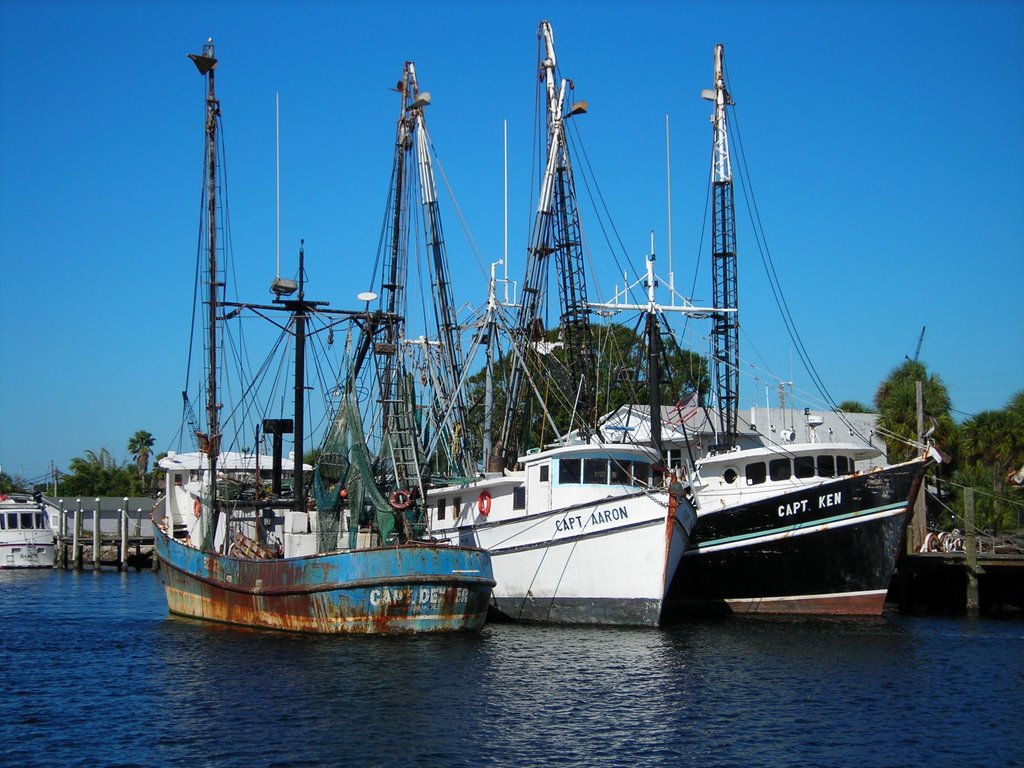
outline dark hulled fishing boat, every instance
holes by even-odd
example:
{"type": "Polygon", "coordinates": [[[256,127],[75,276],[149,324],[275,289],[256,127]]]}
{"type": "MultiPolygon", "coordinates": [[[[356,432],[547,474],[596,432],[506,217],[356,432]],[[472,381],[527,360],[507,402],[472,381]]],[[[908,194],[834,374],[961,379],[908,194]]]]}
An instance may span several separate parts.
{"type": "MultiPolygon", "coordinates": [[[[712,201],[714,294],[713,357],[720,423],[708,455],[696,460],[691,480],[698,503],[697,525],[667,600],[672,611],[692,609],[766,613],[873,614],[881,613],[914,501],[919,492],[929,452],[921,445],[918,458],[896,465],[875,465],[882,453],[868,444],[818,442],[811,427],[809,442],[797,443],[792,429],[774,443],[770,435],[761,434],[753,447],[738,447],[736,440],[739,360],[735,228],[731,168],[726,128],[726,107],[732,103],[724,79],[722,45],[715,50],[715,88],[703,95],[715,103],[712,201]]],[[[693,434],[693,441],[680,440],[675,447],[684,451],[702,438],[693,434]]]]}

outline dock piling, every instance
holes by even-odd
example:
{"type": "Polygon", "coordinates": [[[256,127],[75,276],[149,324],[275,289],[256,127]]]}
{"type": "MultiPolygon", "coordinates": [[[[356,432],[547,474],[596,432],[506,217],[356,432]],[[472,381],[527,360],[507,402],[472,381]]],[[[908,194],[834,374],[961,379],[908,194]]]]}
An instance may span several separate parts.
{"type": "Polygon", "coordinates": [[[96,498],[93,513],[92,544],[93,567],[94,571],[99,571],[101,560],[100,533],[100,514],[101,500],[96,498]]]}
{"type": "Polygon", "coordinates": [[[965,553],[965,564],[967,580],[966,593],[966,608],[968,615],[977,616],[979,609],[978,573],[977,542],[977,533],[975,522],[974,488],[969,487],[964,489],[965,553]]]}

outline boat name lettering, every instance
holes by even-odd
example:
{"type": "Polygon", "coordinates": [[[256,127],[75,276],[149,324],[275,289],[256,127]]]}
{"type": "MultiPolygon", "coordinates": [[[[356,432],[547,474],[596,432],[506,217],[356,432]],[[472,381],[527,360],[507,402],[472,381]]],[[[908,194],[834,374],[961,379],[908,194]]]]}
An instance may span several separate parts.
{"type": "MultiPolygon", "coordinates": [[[[436,607],[447,600],[452,600],[452,592],[451,588],[432,587],[402,588],[398,587],[382,587],[370,589],[370,602],[373,606],[392,604],[417,604],[421,606],[436,607]]],[[[465,603],[468,599],[468,588],[459,588],[454,591],[454,602],[459,603],[465,603]]]]}
{"type": "Polygon", "coordinates": [[[575,516],[568,516],[555,521],[556,533],[561,533],[576,530],[582,530],[583,526],[582,516],[577,515],[575,516]]]}
{"type": "MultiPolygon", "coordinates": [[[[803,499],[779,505],[777,509],[779,517],[785,517],[808,511],[809,499],[803,499]]],[[[817,500],[817,509],[821,509],[841,505],[842,491],[837,491],[831,493],[820,495],[817,500]]]]}
{"type": "Polygon", "coordinates": [[[623,519],[627,519],[628,515],[625,506],[592,512],[588,521],[588,525],[595,526],[623,519]]]}
{"type": "Polygon", "coordinates": [[[818,503],[819,510],[821,508],[836,506],[841,504],[841,491],[837,491],[832,493],[826,494],[819,496],[818,503]]]}
{"type": "Polygon", "coordinates": [[[616,521],[626,519],[628,515],[625,505],[613,508],[591,512],[585,521],[582,515],[568,516],[555,520],[556,533],[565,533],[575,531],[580,531],[587,527],[601,526],[616,521]]]}
{"type": "Polygon", "coordinates": [[[778,506],[778,517],[784,517],[807,511],[808,503],[807,499],[787,503],[778,506]]]}

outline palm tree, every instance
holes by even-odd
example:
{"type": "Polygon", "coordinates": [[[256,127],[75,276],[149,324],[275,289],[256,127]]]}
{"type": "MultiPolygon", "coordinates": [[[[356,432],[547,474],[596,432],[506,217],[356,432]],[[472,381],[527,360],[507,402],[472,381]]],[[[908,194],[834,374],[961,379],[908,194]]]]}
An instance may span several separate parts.
{"type": "Polygon", "coordinates": [[[65,475],[59,491],[63,495],[98,496],[112,496],[135,495],[141,492],[142,485],[136,473],[130,469],[128,465],[118,465],[108,451],[104,448],[98,452],[87,450],[84,456],[72,458],[69,465],[69,474],[65,475]]]}
{"type": "Polygon", "coordinates": [[[1004,491],[1006,478],[1024,463],[1024,391],[1016,395],[1005,409],[984,411],[976,414],[963,423],[961,435],[961,449],[964,461],[976,467],[988,470],[991,474],[993,492],[995,496],[994,521],[997,527],[1002,523],[1007,523],[1011,520],[1003,516],[1000,500],[1004,491]]]}
{"type": "Polygon", "coordinates": [[[915,454],[916,450],[911,444],[917,440],[917,414],[916,381],[922,382],[924,412],[926,428],[934,427],[933,438],[937,444],[951,447],[956,437],[956,426],[951,417],[951,401],[947,390],[939,375],[928,373],[925,365],[917,361],[908,360],[892,370],[888,376],[880,385],[875,395],[874,403],[879,415],[878,426],[887,432],[886,438],[889,460],[895,462],[907,460],[915,454]]]}
{"type": "Polygon", "coordinates": [[[128,452],[134,457],[140,476],[144,477],[148,470],[148,466],[151,449],[155,442],[152,434],[147,431],[139,430],[129,439],[127,447],[128,452]]]}

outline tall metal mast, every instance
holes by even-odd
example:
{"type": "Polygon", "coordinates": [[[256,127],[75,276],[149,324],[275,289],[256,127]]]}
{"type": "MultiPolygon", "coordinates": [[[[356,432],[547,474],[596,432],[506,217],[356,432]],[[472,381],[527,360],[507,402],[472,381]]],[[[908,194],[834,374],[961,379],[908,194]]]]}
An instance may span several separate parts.
{"type": "Polygon", "coordinates": [[[440,214],[436,185],[430,153],[430,143],[425,123],[424,108],[431,102],[429,92],[419,90],[413,62],[406,64],[412,96],[409,112],[415,130],[417,166],[419,171],[420,202],[422,207],[427,249],[430,253],[433,284],[433,303],[441,357],[440,374],[437,379],[438,390],[436,400],[442,413],[435,414],[435,419],[439,419],[431,447],[445,434],[452,436],[452,461],[464,475],[472,475],[475,462],[468,450],[465,398],[459,385],[464,369],[464,365],[440,214]]]}
{"type": "Polygon", "coordinates": [[[387,425],[397,398],[397,368],[400,345],[405,333],[405,290],[407,263],[408,210],[404,204],[406,175],[406,160],[412,141],[412,122],[408,111],[411,89],[409,67],[407,63],[403,79],[398,86],[401,97],[401,110],[397,126],[390,206],[389,241],[385,252],[384,275],[382,282],[382,306],[384,310],[382,334],[384,341],[376,346],[383,424],[387,425]]]}
{"type": "Polygon", "coordinates": [[[586,111],[586,102],[575,104],[565,111],[568,82],[564,79],[556,86],[556,61],[552,29],[549,22],[543,20],[538,31],[544,45],[545,57],[540,65],[546,89],[547,105],[547,160],[527,256],[527,268],[516,325],[515,361],[508,386],[506,408],[499,439],[492,454],[491,469],[514,461],[517,448],[515,435],[520,428],[524,410],[523,387],[525,356],[541,322],[540,312],[549,255],[555,254],[559,277],[563,339],[574,387],[579,387],[578,412],[581,418],[581,435],[586,437],[594,426],[596,404],[593,348],[583,262],[582,240],[569,152],[565,136],[564,119],[586,111]]]}
{"type": "Polygon", "coordinates": [[[739,377],[738,333],[738,291],[733,186],[727,136],[726,107],[733,104],[724,82],[724,47],[719,43],[715,49],[715,88],[702,93],[703,98],[715,101],[715,111],[712,119],[714,142],[712,177],[713,196],[712,202],[713,235],[712,258],[713,280],[713,305],[716,310],[712,330],[714,379],[720,414],[719,443],[712,448],[718,451],[733,449],[736,443],[739,377]]]}
{"type": "Polygon", "coordinates": [[[218,281],[217,248],[217,125],[220,114],[219,103],[215,96],[214,81],[214,71],[217,65],[212,38],[204,45],[202,54],[188,54],[200,73],[208,79],[207,107],[205,128],[206,138],[205,156],[207,173],[208,271],[208,337],[207,426],[209,433],[205,442],[199,437],[200,447],[207,453],[209,460],[210,515],[203,530],[203,549],[212,548],[214,526],[217,519],[217,462],[220,444],[219,409],[217,390],[217,321],[219,293],[222,283],[218,281]]]}

